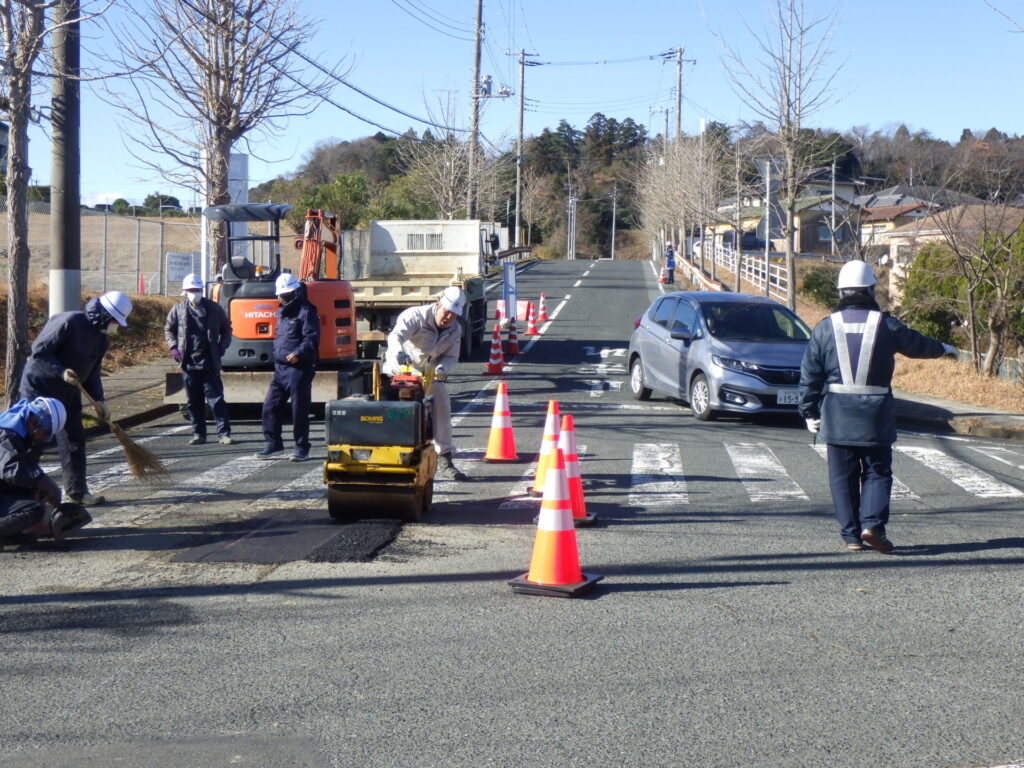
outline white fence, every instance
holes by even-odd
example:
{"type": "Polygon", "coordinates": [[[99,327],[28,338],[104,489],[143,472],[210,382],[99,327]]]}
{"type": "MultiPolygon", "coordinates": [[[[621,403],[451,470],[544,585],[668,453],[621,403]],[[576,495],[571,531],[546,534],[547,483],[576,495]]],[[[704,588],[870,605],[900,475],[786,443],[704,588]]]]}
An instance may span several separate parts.
{"type": "MultiPolygon", "coordinates": [[[[194,252],[200,249],[200,224],[198,219],[177,220],[136,218],[97,211],[82,210],[80,259],[82,290],[87,291],[119,290],[136,295],[141,287],[145,293],[178,293],[179,285],[173,285],[173,291],[167,286],[165,259],[167,252],[194,252]]],[[[48,278],[50,266],[50,207],[46,202],[29,202],[29,217],[30,279],[45,282],[48,278]]],[[[6,262],[7,216],[0,216],[0,242],[2,262],[6,262]]],[[[0,213],[6,212],[6,198],[0,197],[0,213]]],[[[6,264],[0,268],[0,280],[6,276],[6,264]]]]}
{"type": "MultiPolygon", "coordinates": [[[[745,251],[742,259],[741,278],[752,286],[760,293],[775,298],[784,303],[788,300],[790,283],[784,257],[775,255],[745,251]]],[[[712,251],[715,265],[729,271],[734,277],[737,272],[737,252],[730,248],[715,244],[707,249],[712,251]]]]}

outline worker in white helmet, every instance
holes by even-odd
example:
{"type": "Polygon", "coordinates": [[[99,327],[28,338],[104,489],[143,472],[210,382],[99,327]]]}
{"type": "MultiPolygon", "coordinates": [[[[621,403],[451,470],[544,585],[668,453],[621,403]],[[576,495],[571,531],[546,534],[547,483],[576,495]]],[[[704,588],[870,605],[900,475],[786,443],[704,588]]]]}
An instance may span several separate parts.
{"type": "Polygon", "coordinates": [[[20,383],[20,396],[29,399],[41,396],[57,398],[67,409],[67,427],[56,436],[63,472],[63,488],[66,496],[75,503],[91,506],[103,503],[105,497],[89,493],[86,474],[85,432],[82,423],[82,399],[77,385],[65,378],[65,371],[74,371],[83,388],[98,405],[105,417],[109,417],[100,375],[102,360],[109,346],[109,337],[125,326],[132,309],[131,300],[120,291],[110,291],[98,297],[88,300],[83,310],[59,313],[50,318],[34,341],[20,383]]]}
{"type": "Polygon", "coordinates": [[[186,276],[182,282],[182,292],[186,299],[172,307],[167,316],[164,327],[165,340],[172,358],[181,368],[183,387],[186,394],[188,414],[194,431],[189,445],[200,445],[206,443],[206,403],[210,407],[216,426],[220,445],[229,445],[233,442],[221,375],[221,360],[231,342],[231,325],[226,313],[219,304],[204,297],[202,279],[194,273],[186,276]]]}
{"type": "Polygon", "coordinates": [[[399,315],[389,336],[383,367],[384,374],[393,375],[400,373],[402,365],[410,365],[421,370],[433,366],[434,376],[430,391],[433,396],[434,445],[438,455],[437,476],[442,479],[461,481],[468,478],[454,466],[452,456],[454,448],[452,436],[450,397],[445,382],[458,360],[463,330],[458,318],[462,315],[466,302],[465,294],[457,286],[450,286],[443,291],[434,303],[406,309],[399,315]]]}
{"type": "Polygon", "coordinates": [[[284,417],[290,403],[293,426],[294,448],[289,460],[295,462],[307,461],[311,447],[309,436],[309,416],[312,398],[312,382],[315,374],[320,335],[319,322],[316,309],[306,298],[305,286],[289,272],[284,272],[276,278],[275,291],[279,302],[273,343],[274,373],[262,407],[262,425],[266,447],[255,455],[262,459],[274,459],[284,448],[282,433],[284,417]]]}
{"type": "Polygon", "coordinates": [[[891,383],[896,352],[912,358],[934,358],[958,355],[955,348],[911,330],[897,319],[881,311],[875,299],[876,278],[869,264],[856,259],[842,266],[837,282],[840,298],[836,311],[816,325],[802,361],[799,410],[811,432],[819,435],[827,446],[830,487],[844,545],[850,552],[863,550],[865,544],[886,555],[895,548],[887,536],[892,475],[892,444],[897,439],[891,383]]]}
{"type": "Polygon", "coordinates": [[[9,543],[34,535],[62,537],[68,530],[85,524],[92,519],[81,506],[61,503],[61,490],[46,474],[39,464],[41,451],[64,430],[67,420],[67,410],[58,399],[38,396],[33,400],[21,400],[0,415],[0,542],[9,543]]]}

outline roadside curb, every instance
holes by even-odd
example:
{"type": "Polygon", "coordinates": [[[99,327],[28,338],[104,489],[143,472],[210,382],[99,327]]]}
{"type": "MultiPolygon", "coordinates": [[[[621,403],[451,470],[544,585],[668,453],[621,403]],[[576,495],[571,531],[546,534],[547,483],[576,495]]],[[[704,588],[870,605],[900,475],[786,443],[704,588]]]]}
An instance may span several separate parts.
{"type": "Polygon", "coordinates": [[[943,432],[1024,442],[1024,416],[995,414],[983,411],[971,412],[966,407],[959,413],[940,405],[916,399],[909,399],[896,395],[895,408],[897,421],[902,424],[910,424],[943,432]]]}

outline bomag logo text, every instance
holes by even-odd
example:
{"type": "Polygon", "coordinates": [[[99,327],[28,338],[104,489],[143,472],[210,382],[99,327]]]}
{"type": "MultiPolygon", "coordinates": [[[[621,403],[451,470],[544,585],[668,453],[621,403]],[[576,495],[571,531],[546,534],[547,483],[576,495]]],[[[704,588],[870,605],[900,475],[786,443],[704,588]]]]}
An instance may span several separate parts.
{"type": "Polygon", "coordinates": [[[274,312],[268,311],[253,311],[251,312],[245,312],[243,315],[245,319],[251,319],[274,318],[274,312]]]}
{"type": "Polygon", "coordinates": [[[375,423],[383,423],[384,417],[380,415],[360,415],[360,421],[364,422],[375,423]]]}

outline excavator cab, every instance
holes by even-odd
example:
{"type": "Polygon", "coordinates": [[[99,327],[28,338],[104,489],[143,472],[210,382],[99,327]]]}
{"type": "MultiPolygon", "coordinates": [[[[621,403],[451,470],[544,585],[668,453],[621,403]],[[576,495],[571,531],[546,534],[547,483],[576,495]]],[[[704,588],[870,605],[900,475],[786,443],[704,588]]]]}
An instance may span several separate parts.
{"type": "MultiPolygon", "coordinates": [[[[224,308],[232,324],[232,341],[221,362],[225,370],[260,370],[274,367],[272,350],[276,321],[275,313],[279,305],[275,292],[275,280],[282,271],[280,221],[293,208],[289,205],[267,204],[210,205],[202,214],[212,221],[245,224],[244,233],[226,236],[227,257],[209,297],[224,308]],[[266,234],[249,232],[250,223],[267,222],[266,234]]],[[[316,308],[320,323],[320,346],[318,350],[318,366],[332,366],[354,359],[356,353],[355,310],[351,287],[347,281],[337,279],[337,267],[324,269],[318,258],[324,251],[304,253],[298,278],[303,284],[307,298],[316,308]]]]}

